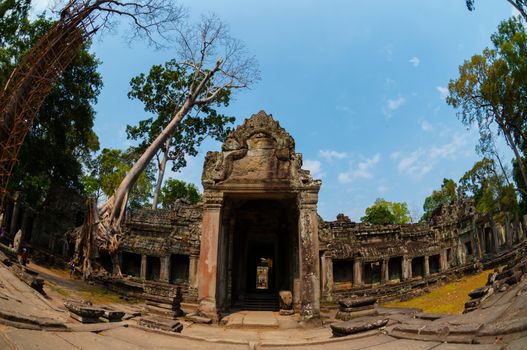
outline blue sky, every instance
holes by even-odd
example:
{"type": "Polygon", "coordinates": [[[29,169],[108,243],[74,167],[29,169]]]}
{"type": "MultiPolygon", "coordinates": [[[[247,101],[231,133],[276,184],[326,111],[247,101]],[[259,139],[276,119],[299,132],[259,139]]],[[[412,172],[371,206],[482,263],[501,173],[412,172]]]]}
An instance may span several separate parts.
{"type": "MultiPolygon", "coordinates": [[[[513,10],[506,1],[479,1],[475,12],[467,11],[464,0],[304,1],[203,1],[183,1],[193,17],[212,11],[229,24],[232,34],[245,42],[249,50],[259,60],[262,80],[250,90],[240,92],[225,112],[237,117],[237,123],[262,109],[272,114],[295,139],[297,152],[303,153],[304,166],[323,182],[319,200],[319,212],[325,220],[333,220],[341,211],[357,222],[367,208],[379,196],[391,201],[406,201],[415,217],[421,216],[424,198],[440,185],[444,177],[459,179],[478,158],[474,150],[478,134],[473,130],[466,130],[456,116],[456,112],[444,102],[448,80],[456,77],[458,66],[490,44],[490,34],[495,31],[499,22],[511,16],[513,10]]],[[[174,57],[174,50],[155,51],[139,42],[128,45],[118,33],[106,34],[95,39],[92,49],[102,62],[100,69],[105,85],[99,99],[95,129],[103,147],[124,148],[128,146],[124,131],[126,124],[132,124],[146,117],[141,104],[125,97],[132,77],[174,57]]],[[[199,156],[189,160],[189,167],[173,176],[199,185],[204,154],[209,150],[219,150],[219,145],[211,142],[204,145],[199,156]]]]}

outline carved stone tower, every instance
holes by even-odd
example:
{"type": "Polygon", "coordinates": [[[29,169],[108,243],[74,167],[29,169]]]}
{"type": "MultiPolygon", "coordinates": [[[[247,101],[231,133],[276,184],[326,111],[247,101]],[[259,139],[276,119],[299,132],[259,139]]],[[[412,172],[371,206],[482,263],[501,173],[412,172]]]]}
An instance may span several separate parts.
{"type": "Polygon", "coordinates": [[[269,115],[261,111],[247,120],[226,138],[221,152],[207,152],[202,177],[204,189],[203,219],[198,277],[199,281],[198,293],[199,307],[198,312],[217,321],[219,312],[244,307],[251,300],[261,300],[277,297],[279,290],[292,290],[296,306],[304,321],[319,320],[320,280],[317,204],[321,181],[312,179],[308,171],[302,169],[302,155],[295,152],[294,139],[269,115]]]}

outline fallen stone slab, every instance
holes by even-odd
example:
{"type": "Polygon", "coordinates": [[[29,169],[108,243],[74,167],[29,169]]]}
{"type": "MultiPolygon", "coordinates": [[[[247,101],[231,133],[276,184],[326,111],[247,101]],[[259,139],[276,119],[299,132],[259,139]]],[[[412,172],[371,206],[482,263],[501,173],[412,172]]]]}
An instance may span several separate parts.
{"type": "Polygon", "coordinates": [[[144,317],[139,320],[139,325],[150,328],[179,333],[183,330],[183,326],[180,321],[160,318],[144,317]]]}
{"type": "Polygon", "coordinates": [[[70,316],[74,319],[83,323],[95,323],[100,322],[100,318],[104,313],[103,309],[83,304],[71,302],[65,302],[64,304],[70,313],[70,316]]]}
{"type": "Polygon", "coordinates": [[[185,318],[188,322],[189,321],[196,323],[206,324],[210,324],[212,323],[212,319],[198,315],[199,314],[190,314],[185,317],[185,318]]]}
{"type": "Polygon", "coordinates": [[[478,299],[484,296],[489,292],[490,288],[489,286],[483,286],[485,287],[478,288],[473,290],[468,294],[471,299],[478,299]]]}
{"type": "Polygon", "coordinates": [[[486,325],[480,330],[479,329],[478,335],[485,336],[493,336],[507,334],[518,333],[527,330],[527,317],[522,317],[514,319],[511,320],[503,321],[492,324],[486,325]]]}
{"type": "Polygon", "coordinates": [[[65,329],[66,325],[62,321],[50,318],[45,317],[31,316],[25,315],[15,312],[9,312],[4,310],[0,310],[0,318],[9,321],[14,322],[18,324],[27,324],[37,326],[37,328],[61,329],[65,329]]]}
{"type": "Polygon", "coordinates": [[[370,309],[351,312],[344,312],[339,310],[336,314],[335,318],[344,321],[348,321],[352,319],[360,317],[367,316],[377,315],[379,313],[374,308],[370,308],[370,309]]]}
{"type": "Polygon", "coordinates": [[[362,306],[372,305],[376,303],[378,298],[374,297],[358,297],[356,298],[345,298],[339,301],[339,306],[342,308],[363,307],[362,306]]]}
{"type": "Polygon", "coordinates": [[[415,316],[415,318],[432,321],[445,317],[445,315],[443,314],[434,313],[430,313],[420,312],[422,313],[417,313],[415,316]]]}
{"type": "Polygon", "coordinates": [[[505,280],[505,284],[506,283],[510,285],[514,285],[520,282],[522,278],[523,274],[522,271],[514,271],[512,275],[505,280]]]}
{"type": "Polygon", "coordinates": [[[330,326],[335,337],[340,337],[363,332],[378,328],[383,327],[388,323],[389,319],[387,318],[372,318],[374,319],[358,320],[350,321],[331,324],[330,326]]]}
{"type": "Polygon", "coordinates": [[[106,319],[110,322],[117,322],[121,321],[126,312],[122,311],[118,311],[114,310],[104,309],[104,314],[101,316],[106,319]]]}

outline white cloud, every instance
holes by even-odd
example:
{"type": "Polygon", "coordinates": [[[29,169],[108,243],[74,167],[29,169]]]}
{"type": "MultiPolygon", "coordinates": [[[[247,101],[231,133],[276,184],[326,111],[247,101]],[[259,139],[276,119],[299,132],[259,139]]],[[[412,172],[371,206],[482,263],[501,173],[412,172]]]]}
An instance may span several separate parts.
{"type": "Polygon", "coordinates": [[[48,10],[56,6],[57,2],[56,0],[33,0],[31,3],[31,10],[30,8],[31,17],[35,17],[45,10],[48,10]]]}
{"type": "Polygon", "coordinates": [[[450,142],[440,146],[434,146],[427,148],[420,148],[404,156],[399,153],[393,158],[394,152],[391,158],[396,161],[398,161],[397,168],[399,172],[404,175],[409,175],[420,178],[430,172],[438,161],[442,159],[455,159],[463,147],[466,143],[465,138],[459,135],[455,135],[450,142]]]}
{"type": "Polygon", "coordinates": [[[343,159],[347,157],[348,156],[347,153],[343,152],[339,152],[334,150],[319,150],[319,156],[327,160],[328,162],[333,160],[334,159],[343,159]]]}
{"type": "Polygon", "coordinates": [[[434,129],[431,123],[430,123],[426,120],[423,119],[418,122],[420,126],[423,131],[432,131],[434,129]]]}
{"type": "Polygon", "coordinates": [[[409,61],[409,63],[410,63],[416,67],[420,64],[420,59],[417,57],[416,56],[412,57],[409,61]]]}
{"type": "Polygon", "coordinates": [[[396,160],[400,157],[401,153],[400,151],[395,151],[391,153],[390,157],[392,160],[396,160]]]}
{"type": "Polygon", "coordinates": [[[311,174],[313,178],[320,178],[324,176],[325,174],[322,170],[322,165],[320,161],[316,160],[305,160],[303,163],[303,168],[310,171],[311,174]]]}
{"type": "Polygon", "coordinates": [[[371,170],[380,160],[380,154],[378,153],[372,157],[368,158],[361,162],[359,162],[356,168],[346,172],[339,173],[338,178],[339,182],[344,183],[348,183],[357,178],[372,178],[373,176],[371,170]]]}
{"type": "Polygon", "coordinates": [[[388,118],[390,118],[393,111],[394,111],[398,109],[403,105],[406,103],[406,99],[403,97],[399,96],[398,98],[394,99],[389,99],[386,101],[386,105],[384,109],[383,110],[384,115],[388,118]]]}
{"type": "Polygon", "coordinates": [[[444,99],[448,98],[449,92],[447,87],[437,86],[436,89],[439,93],[441,98],[444,99]]]}

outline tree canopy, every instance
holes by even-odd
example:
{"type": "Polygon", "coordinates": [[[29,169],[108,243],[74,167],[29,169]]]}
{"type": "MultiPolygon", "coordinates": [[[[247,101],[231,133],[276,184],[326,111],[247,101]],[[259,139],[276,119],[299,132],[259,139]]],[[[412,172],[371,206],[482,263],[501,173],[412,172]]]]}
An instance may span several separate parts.
{"type": "MultiPolygon", "coordinates": [[[[94,54],[89,52],[89,43],[78,54],[72,63],[54,85],[51,92],[45,100],[19,152],[19,162],[13,172],[9,186],[10,191],[21,191],[24,201],[34,206],[40,205],[44,200],[52,183],[81,191],[82,164],[99,146],[98,138],[93,131],[95,112],[92,106],[96,103],[102,84],[101,76],[97,71],[99,63],[94,54]]],[[[32,44],[52,26],[53,22],[41,16],[32,22],[28,17],[29,1],[3,1],[0,6],[0,31],[7,36],[0,36],[0,82],[2,86],[16,64],[30,48],[32,44]]]]}
{"type": "Polygon", "coordinates": [[[372,206],[365,209],[365,216],[361,217],[361,221],[372,224],[406,224],[411,222],[410,212],[406,203],[402,202],[390,202],[378,197],[372,206]]]}
{"type": "Polygon", "coordinates": [[[427,222],[431,220],[432,215],[434,211],[443,205],[448,205],[453,203],[458,200],[457,191],[457,185],[454,180],[444,178],[440,190],[434,190],[431,195],[426,198],[424,202],[423,209],[424,213],[421,220],[427,222]]]}
{"type": "MultiPolygon", "coordinates": [[[[192,72],[187,65],[181,64],[172,59],[163,65],[153,65],[148,74],[141,74],[133,78],[130,83],[131,89],[128,96],[139,100],[144,103],[146,112],[154,114],[156,116],[142,120],[135,126],[128,125],[126,130],[128,138],[141,141],[137,149],[143,152],[170,122],[174,113],[184,102],[192,80],[192,72]]],[[[226,89],[219,94],[217,99],[209,105],[198,106],[178,124],[171,136],[166,141],[156,155],[158,171],[156,188],[154,189],[153,208],[157,207],[158,198],[166,167],[168,161],[172,163],[171,170],[175,172],[186,166],[186,156],[197,156],[198,148],[206,137],[210,137],[215,140],[222,141],[231,130],[226,126],[236,119],[219,113],[214,107],[227,107],[230,99],[230,90],[226,89]]]]}
{"type": "Polygon", "coordinates": [[[183,199],[187,201],[192,204],[196,204],[202,200],[202,196],[199,191],[195,185],[191,183],[187,183],[181,180],[169,178],[165,182],[161,190],[160,202],[163,208],[170,208],[175,203],[177,199],[183,199]]]}
{"type": "Polygon", "coordinates": [[[493,49],[485,48],[482,54],[476,55],[459,67],[459,78],[450,81],[447,103],[458,109],[458,116],[466,126],[477,126],[480,136],[480,147],[487,150],[494,141],[494,135],[497,129],[498,136],[503,135],[507,143],[513,151],[523,182],[527,184],[527,172],[523,158],[527,143],[527,73],[527,35],[523,25],[517,17],[501,22],[496,33],[491,38],[494,45],[493,49]]]}

